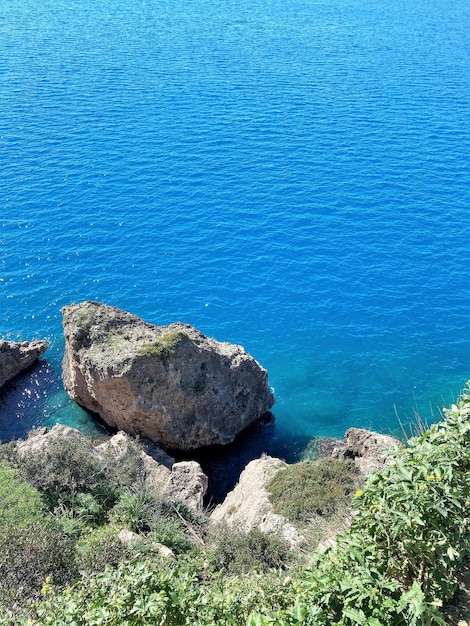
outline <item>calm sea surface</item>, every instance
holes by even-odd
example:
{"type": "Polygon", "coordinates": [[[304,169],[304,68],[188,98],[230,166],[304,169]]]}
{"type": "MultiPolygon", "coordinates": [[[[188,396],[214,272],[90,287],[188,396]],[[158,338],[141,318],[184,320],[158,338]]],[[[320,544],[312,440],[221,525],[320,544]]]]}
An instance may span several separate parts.
{"type": "Polygon", "coordinates": [[[397,431],[397,414],[404,423],[417,411],[430,421],[439,417],[439,408],[455,399],[470,374],[470,179],[469,175],[470,63],[470,5],[467,0],[184,0],[1,0],[0,9],[0,337],[11,339],[48,338],[51,346],[40,366],[7,388],[0,398],[0,440],[21,436],[34,425],[64,422],[94,432],[93,420],[64,395],[60,378],[63,343],[60,307],[89,298],[121,307],[159,325],[181,320],[218,339],[241,344],[267,368],[277,401],[266,447],[298,451],[310,436],[340,436],[351,425],[397,431]]]}

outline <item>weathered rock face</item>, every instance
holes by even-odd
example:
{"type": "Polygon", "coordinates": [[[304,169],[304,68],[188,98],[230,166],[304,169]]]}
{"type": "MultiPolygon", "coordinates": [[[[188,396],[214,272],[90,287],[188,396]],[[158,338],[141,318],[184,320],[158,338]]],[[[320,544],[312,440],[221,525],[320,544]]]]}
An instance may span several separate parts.
{"type": "Polygon", "coordinates": [[[345,434],[344,443],[333,450],[332,456],[339,459],[353,459],[356,465],[364,475],[369,475],[372,471],[382,469],[386,463],[386,451],[403,445],[399,440],[391,436],[380,434],[365,429],[353,428],[349,428],[345,434]]]}
{"type": "MultiPolygon", "coordinates": [[[[203,510],[203,501],[207,488],[208,479],[197,462],[181,462],[177,463],[162,450],[153,445],[139,444],[140,452],[143,468],[143,479],[145,483],[155,494],[159,498],[170,501],[181,502],[196,513],[203,510]]],[[[120,432],[99,445],[94,445],[92,441],[77,430],[68,426],[57,424],[49,431],[42,429],[34,432],[25,440],[20,440],[16,442],[17,449],[20,455],[27,457],[44,454],[56,441],[79,440],[90,454],[102,459],[107,455],[111,454],[118,463],[124,458],[132,441],[130,437],[124,433],[120,432]]]]}
{"type": "Polygon", "coordinates": [[[243,471],[237,485],[227,496],[223,503],[217,506],[211,514],[211,523],[216,524],[223,523],[246,532],[256,527],[264,532],[282,537],[292,546],[298,545],[302,542],[303,538],[295,527],[284,517],[274,512],[266,487],[277,472],[282,471],[288,467],[286,463],[280,459],[266,456],[250,462],[243,471]]]}
{"type": "Polygon", "coordinates": [[[71,397],[87,409],[96,413],[110,426],[135,435],[139,434],[167,448],[186,450],[214,444],[224,444],[232,441],[238,433],[272,407],[274,400],[267,383],[267,373],[242,347],[208,338],[192,326],[180,323],[158,327],[119,309],[94,302],[88,301],[62,308],[66,347],[63,365],[63,379],[65,388],[71,397]]]}
{"type": "Polygon", "coordinates": [[[47,350],[48,346],[46,341],[39,340],[27,342],[11,342],[0,340],[0,388],[6,383],[21,372],[29,367],[37,360],[39,356],[47,350]]]}

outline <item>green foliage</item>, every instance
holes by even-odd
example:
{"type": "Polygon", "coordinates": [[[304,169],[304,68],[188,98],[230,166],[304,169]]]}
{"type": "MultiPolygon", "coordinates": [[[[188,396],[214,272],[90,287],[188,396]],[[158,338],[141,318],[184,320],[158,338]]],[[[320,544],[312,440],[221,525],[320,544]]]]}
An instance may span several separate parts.
{"type": "MultiPolygon", "coordinates": [[[[82,577],[69,589],[60,590],[72,576],[71,560],[65,559],[64,568],[56,574],[56,568],[67,551],[70,540],[59,534],[54,541],[43,541],[41,532],[52,532],[44,527],[9,530],[0,547],[0,580],[6,580],[10,596],[2,590],[4,603],[10,598],[9,611],[0,614],[0,625],[40,626],[73,624],[77,626],[184,626],[445,626],[440,606],[454,594],[457,571],[470,556],[470,391],[468,387],[457,404],[446,412],[446,419],[409,442],[409,447],[396,451],[388,468],[370,476],[353,501],[355,515],[351,526],[334,548],[313,556],[310,567],[290,570],[289,575],[271,569],[285,566],[283,561],[271,559],[281,549],[256,531],[243,539],[236,532],[222,536],[212,549],[190,554],[171,562],[144,556],[82,577]],[[45,576],[52,575],[51,583],[42,586],[43,598],[28,609],[30,615],[23,619],[13,605],[15,589],[21,594],[29,586],[22,583],[23,566],[35,598],[45,576]],[[37,557],[38,544],[47,546],[37,557]],[[56,563],[50,554],[57,549],[56,563]],[[231,562],[238,559],[240,563],[234,567],[231,562]]],[[[101,542],[104,550],[95,563],[100,569],[108,557],[111,564],[115,563],[111,536],[104,533],[82,538],[79,552],[99,555],[101,542]]],[[[182,509],[172,513],[184,528],[189,522],[182,509]]],[[[160,502],[160,517],[165,508],[160,502]]]]}
{"type": "Polygon", "coordinates": [[[188,335],[182,331],[170,331],[160,336],[151,343],[144,346],[137,352],[141,355],[152,357],[160,360],[166,362],[170,356],[174,354],[178,346],[183,342],[189,339],[188,335]]]}
{"type": "Polygon", "coordinates": [[[40,596],[41,590],[47,578],[52,584],[62,586],[70,584],[76,579],[78,574],[74,553],[74,543],[64,534],[51,525],[39,522],[34,522],[22,527],[12,525],[4,526],[0,535],[0,605],[13,605],[19,603],[23,604],[40,596]]]}
{"type": "Polygon", "coordinates": [[[352,461],[342,461],[331,458],[325,458],[318,461],[296,463],[281,471],[277,472],[267,487],[275,511],[295,523],[306,523],[316,516],[330,517],[350,504],[352,497],[360,482],[359,473],[352,461]]]}
{"type": "Polygon", "coordinates": [[[137,563],[122,563],[116,569],[107,568],[103,573],[84,578],[71,590],[49,596],[35,608],[34,624],[49,626],[62,626],[66,624],[77,626],[158,626],[232,626],[245,624],[251,612],[269,597],[271,606],[286,608],[286,589],[290,583],[277,574],[230,577],[217,576],[208,578],[202,560],[193,558],[190,562],[183,559],[171,563],[148,559],[137,563]]]}
{"type": "Polygon", "coordinates": [[[209,561],[212,567],[217,571],[233,574],[245,574],[254,570],[261,572],[266,572],[272,569],[285,569],[292,558],[292,554],[286,541],[273,535],[269,535],[256,528],[246,533],[223,526],[214,530],[211,539],[212,547],[209,553],[209,561]]]}
{"type": "Polygon", "coordinates": [[[9,525],[23,527],[42,518],[43,507],[40,495],[38,491],[19,478],[14,470],[10,468],[6,461],[0,461],[0,533],[4,526],[9,525]]]}
{"type": "MultiPolygon", "coordinates": [[[[364,625],[421,626],[446,624],[439,609],[453,594],[456,586],[455,573],[470,553],[469,511],[470,507],[470,386],[458,402],[447,412],[445,421],[434,425],[420,437],[409,441],[409,447],[397,451],[390,465],[381,472],[370,475],[363,490],[358,491],[354,504],[356,513],[349,531],[339,540],[336,548],[318,557],[313,567],[305,573],[292,608],[279,623],[324,626],[343,626],[364,625]]],[[[258,615],[251,624],[272,624],[258,615]]]]}
{"type": "Polygon", "coordinates": [[[89,574],[103,571],[106,566],[116,566],[121,562],[131,558],[134,554],[133,550],[119,539],[116,529],[110,526],[106,526],[82,535],[77,546],[77,563],[79,570],[83,573],[89,574]]]}
{"type": "Polygon", "coordinates": [[[155,519],[159,514],[160,506],[153,493],[143,482],[133,487],[128,487],[121,495],[119,500],[110,513],[110,518],[113,523],[118,526],[122,526],[136,533],[146,533],[151,530],[155,519]]]}
{"type": "Polygon", "coordinates": [[[124,453],[119,456],[110,448],[97,454],[86,438],[82,437],[53,438],[44,446],[25,455],[14,457],[10,450],[9,455],[21,477],[40,492],[46,506],[71,534],[76,534],[84,524],[100,525],[106,522],[108,512],[118,500],[124,485],[133,483],[143,474],[143,465],[137,444],[129,443],[124,453]]]}
{"type": "Polygon", "coordinates": [[[197,528],[200,520],[194,520],[194,514],[177,503],[166,502],[156,498],[155,493],[142,483],[130,488],[126,489],[121,496],[119,501],[110,513],[110,519],[114,525],[124,527],[134,532],[146,535],[149,541],[161,543],[178,553],[187,551],[193,546],[185,530],[191,529],[193,534],[197,534],[197,528]]]}

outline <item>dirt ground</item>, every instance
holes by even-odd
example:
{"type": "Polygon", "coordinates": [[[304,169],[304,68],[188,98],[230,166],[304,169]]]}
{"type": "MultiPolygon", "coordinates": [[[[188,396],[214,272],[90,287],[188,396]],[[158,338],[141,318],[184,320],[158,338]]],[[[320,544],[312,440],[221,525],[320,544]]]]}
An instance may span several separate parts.
{"type": "Polygon", "coordinates": [[[458,591],[452,602],[446,607],[445,611],[447,622],[449,626],[470,626],[470,563],[467,563],[466,567],[464,568],[459,577],[460,582],[458,591]]]}

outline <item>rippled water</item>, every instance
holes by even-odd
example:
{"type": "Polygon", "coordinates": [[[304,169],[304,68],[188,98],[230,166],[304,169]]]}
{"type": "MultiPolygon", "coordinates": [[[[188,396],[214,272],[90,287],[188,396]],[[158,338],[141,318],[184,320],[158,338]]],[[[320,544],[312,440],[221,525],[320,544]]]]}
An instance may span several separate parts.
{"type": "Polygon", "coordinates": [[[267,429],[279,449],[298,449],[313,435],[340,436],[351,424],[394,432],[398,416],[405,422],[417,412],[431,420],[459,391],[470,374],[469,205],[469,59],[470,7],[462,0],[446,3],[435,0],[320,0],[156,1],[90,0],[10,0],[0,3],[0,255],[0,336],[8,339],[46,337],[52,342],[44,363],[9,387],[0,399],[0,440],[20,436],[34,424],[62,421],[93,431],[91,419],[64,395],[59,375],[63,347],[60,306],[89,298],[116,305],[161,325],[180,319],[219,339],[240,343],[266,367],[277,399],[274,427],[267,429]]]}

